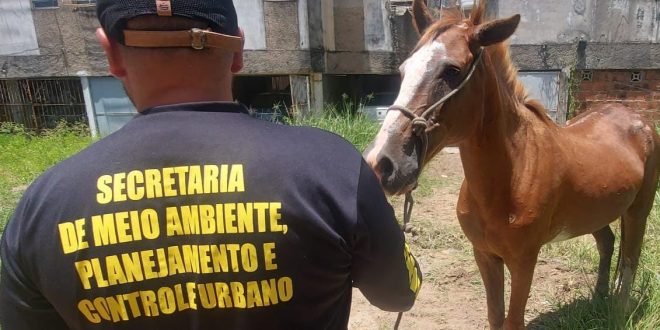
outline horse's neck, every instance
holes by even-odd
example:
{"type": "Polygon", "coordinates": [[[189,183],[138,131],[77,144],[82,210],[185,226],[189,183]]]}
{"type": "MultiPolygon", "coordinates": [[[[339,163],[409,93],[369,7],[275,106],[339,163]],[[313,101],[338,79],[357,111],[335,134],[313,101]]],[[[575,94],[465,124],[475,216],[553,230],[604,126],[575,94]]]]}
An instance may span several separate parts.
{"type": "Polygon", "coordinates": [[[514,86],[508,85],[496,76],[496,72],[491,69],[486,71],[486,86],[483,103],[484,111],[484,119],[479,128],[470,136],[460,144],[461,154],[466,180],[471,192],[477,198],[489,203],[508,204],[514,203],[520,191],[516,191],[516,184],[523,182],[528,182],[534,178],[525,177],[534,173],[524,170],[534,165],[539,159],[543,141],[537,137],[545,134],[545,123],[524,105],[524,100],[516,100],[514,86]]]}

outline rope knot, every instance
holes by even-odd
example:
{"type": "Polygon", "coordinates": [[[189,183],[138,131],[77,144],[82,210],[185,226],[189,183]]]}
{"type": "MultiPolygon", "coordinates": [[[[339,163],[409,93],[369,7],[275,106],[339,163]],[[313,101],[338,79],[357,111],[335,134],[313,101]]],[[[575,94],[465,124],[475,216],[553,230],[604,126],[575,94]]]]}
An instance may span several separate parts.
{"type": "Polygon", "coordinates": [[[421,117],[415,117],[412,121],[413,130],[415,131],[415,134],[420,135],[424,133],[425,133],[429,126],[427,120],[421,117]]]}

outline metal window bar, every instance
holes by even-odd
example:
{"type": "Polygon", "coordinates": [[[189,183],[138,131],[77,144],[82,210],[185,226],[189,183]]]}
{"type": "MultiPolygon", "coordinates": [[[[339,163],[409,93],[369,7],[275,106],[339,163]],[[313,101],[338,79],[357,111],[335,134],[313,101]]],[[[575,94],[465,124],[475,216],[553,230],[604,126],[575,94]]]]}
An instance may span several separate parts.
{"type": "Polygon", "coordinates": [[[70,123],[87,121],[84,100],[80,80],[76,78],[65,78],[61,79],[32,79],[10,80],[0,80],[0,122],[13,122],[24,125],[26,128],[35,129],[54,128],[61,119],[70,123]]]}

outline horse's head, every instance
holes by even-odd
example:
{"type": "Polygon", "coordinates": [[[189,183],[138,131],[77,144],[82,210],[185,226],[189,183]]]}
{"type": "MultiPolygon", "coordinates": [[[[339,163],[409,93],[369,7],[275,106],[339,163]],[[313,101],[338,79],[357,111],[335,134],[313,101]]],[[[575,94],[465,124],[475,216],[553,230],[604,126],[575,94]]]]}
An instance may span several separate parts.
{"type": "Polygon", "coordinates": [[[400,67],[402,83],[397,99],[388,113],[376,138],[364,154],[367,161],[377,174],[385,191],[389,194],[400,194],[413,190],[425,159],[430,159],[445,146],[459,143],[478,127],[484,116],[485,106],[483,101],[486,93],[483,78],[483,64],[478,60],[483,47],[502,42],[514,33],[520,19],[519,14],[506,19],[481,23],[485,10],[484,0],[474,11],[469,19],[463,19],[459,9],[446,9],[441,12],[441,18],[435,22],[423,0],[415,0],[413,4],[413,23],[421,37],[411,56],[400,67]],[[412,117],[418,117],[415,121],[423,126],[413,125],[412,117]],[[434,110],[428,110],[435,104],[434,110]],[[446,97],[450,98],[439,104],[446,97]]]}

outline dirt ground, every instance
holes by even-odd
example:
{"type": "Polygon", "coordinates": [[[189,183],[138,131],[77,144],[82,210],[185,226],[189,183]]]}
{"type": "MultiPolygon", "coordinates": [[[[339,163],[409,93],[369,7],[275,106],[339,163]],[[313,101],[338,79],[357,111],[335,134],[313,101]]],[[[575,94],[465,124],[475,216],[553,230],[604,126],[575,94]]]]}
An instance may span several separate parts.
{"type": "MultiPolygon", "coordinates": [[[[416,203],[413,213],[413,223],[419,232],[416,236],[407,236],[424,274],[422,288],[415,305],[412,310],[404,314],[399,329],[487,329],[485,290],[471,252],[471,245],[463,235],[456,218],[455,209],[463,173],[459,155],[450,151],[438,155],[427,168],[425,173],[427,187],[420,187],[415,193],[416,203]]],[[[526,323],[531,323],[529,328],[535,329],[534,323],[552,311],[555,303],[575,296],[577,290],[589,290],[594,280],[592,276],[570,269],[565,260],[546,256],[542,253],[536,268],[534,280],[527,307],[526,323]]],[[[349,324],[349,329],[393,329],[397,314],[384,312],[369,304],[359,291],[355,289],[351,317],[349,324]]],[[[398,212],[402,209],[402,198],[396,198],[391,201],[398,212]]],[[[505,288],[508,300],[508,277],[505,288]]]]}

